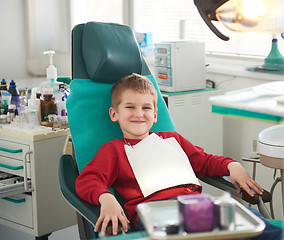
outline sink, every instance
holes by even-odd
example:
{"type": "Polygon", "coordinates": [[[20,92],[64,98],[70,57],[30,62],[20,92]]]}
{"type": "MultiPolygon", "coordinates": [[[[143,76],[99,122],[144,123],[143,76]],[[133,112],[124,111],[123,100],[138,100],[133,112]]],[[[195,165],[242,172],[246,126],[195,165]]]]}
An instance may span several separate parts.
{"type": "Polygon", "coordinates": [[[260,162],[264,165],[271,168],[284,169],[284,124],[280,124],[282,125],[278,125],[267,128],[260,132],[259,135],[257,146],[259,155],[260,155],[260,162]]]}

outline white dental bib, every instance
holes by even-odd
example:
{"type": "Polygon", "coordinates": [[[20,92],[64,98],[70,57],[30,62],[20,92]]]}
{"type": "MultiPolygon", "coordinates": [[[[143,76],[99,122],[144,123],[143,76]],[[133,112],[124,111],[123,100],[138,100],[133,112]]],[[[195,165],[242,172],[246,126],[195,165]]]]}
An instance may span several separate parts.
{"type": "Polygon", "coordinates": [[[152,132],[149,136],[142,140],[134,146],[125,145],[125,151],[133,171],[144,197],[146,197],[155,192],[163,189],[184,184],[193,184],[200,185],[200,184],[184,151],[174,137],[162,139],[156,134],[152,132]]]}

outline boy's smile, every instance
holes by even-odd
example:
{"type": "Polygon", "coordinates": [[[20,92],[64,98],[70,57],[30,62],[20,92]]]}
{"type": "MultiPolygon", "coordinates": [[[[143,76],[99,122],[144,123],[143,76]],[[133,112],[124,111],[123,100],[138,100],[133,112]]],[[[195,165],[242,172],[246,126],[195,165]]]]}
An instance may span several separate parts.
{"type": "Polygon", "coordinates": [[[153,123],[157,122],[157,110],[154,105],[154,96],[150,94],[146,93],[140,93],[130,89],[126,89],[121,95],[121,101],[116,109],[111,107],[109,111],[110,115],[112,121],[118,121],[119,124],[125,138],[132,139],[142,139],[148,136],[153,123]]]}

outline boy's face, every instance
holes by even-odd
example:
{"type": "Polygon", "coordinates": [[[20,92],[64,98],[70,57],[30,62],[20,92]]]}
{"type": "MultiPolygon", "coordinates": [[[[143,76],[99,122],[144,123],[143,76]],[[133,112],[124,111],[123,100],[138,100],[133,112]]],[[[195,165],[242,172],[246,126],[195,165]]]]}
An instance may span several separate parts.
{"type": "Polygon", "coordinates": [[[143,139],[149,135],[149,131],[153,124],[157,122],[157,109],[154,108],[154,96],[150,94],[144,93],[140,93],[130,89],[126,89],[122,94],[121,97],[121,102],[116,109],[112,107],[108,110],[112,121],[118,121],[119,124],[125,138],[132,139],[143,139]]]}

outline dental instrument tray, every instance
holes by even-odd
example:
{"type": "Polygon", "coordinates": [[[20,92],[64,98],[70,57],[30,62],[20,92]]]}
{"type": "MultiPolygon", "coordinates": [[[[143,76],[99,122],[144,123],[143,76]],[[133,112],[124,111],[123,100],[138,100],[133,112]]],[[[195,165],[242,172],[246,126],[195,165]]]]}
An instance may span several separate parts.
{"type": "Polygon", "coordinates": [[[202,240],[225,239],[246,238],[255,236],[259,234],[264,230],[265,226],[264,222],[252,213],[246,208],[238,202],[236,200],[232,199],[235,203],[235,230],[231,231],[227,230],[212,229],[214,230],[209,232],[187,233],[180,228],[178,200],[168,200],[151,202],[143,203],[138,205],[137,210],[139,216],[146,230],[149,235],[150,239],[168,239],[172,240],[177,239],[189,239],[202,240]]]}
{"type": "MultiPolygon", "coordinates": [[[[11,196],[22,193],[26,192],[25,187],[24,178],[22,177],[14,176],[12,175],[4,179],[0,180],[0,198],[8,197],[11,196]]],[[[29,179],[28,182],[28,187],[31,187],[31,183],[29,179]]],[[[3,173],[0,174],[0,175],[1,176],[3,173]]]]}

